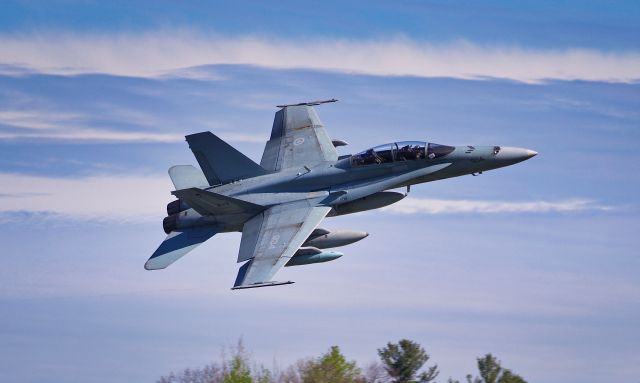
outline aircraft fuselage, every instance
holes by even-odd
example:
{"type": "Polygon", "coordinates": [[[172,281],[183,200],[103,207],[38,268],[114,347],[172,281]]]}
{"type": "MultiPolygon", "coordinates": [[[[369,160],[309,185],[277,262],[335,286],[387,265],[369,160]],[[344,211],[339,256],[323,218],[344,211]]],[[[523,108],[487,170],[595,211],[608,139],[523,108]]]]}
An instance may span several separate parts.
{"type": "Polygon", "coordinates": [[[325,217],[355,213],[391,205],[406,197],[411,185],[482,172],[514,164],[535,156],[537,152],[519,148],[492,146],[451,146],[421,141],[402,141],[380,145],[352,155],[340,156],[335,147],[347,145],[344,141],[330,138],[312,106],[336,101],[336,99],[279,106],[280,110],[275,115],[271,135],[266,145],[259,165],[211,132],[203,132],[187,135],[186,139],[200,167],[177,165],[170,167],[169,173],[176,190],[171,193],[178,199],[167,205],[167,215],[163,221],[163,229],[168,235],[144,265],[147,270],[156,270],[165,268],[219,232],[242,231],[237,261],[242,263],[232,289],[242,289],[290,284],[291,281],[278,282],[271,279],[280,268],[326,262],[341,258],[343,253],[328,249],[343,246],[362,240],[369,233],[356,230],[328,230],[318,226],[325,217]],[[406,192],[392,190],[406,186],[406,192]]]}
{"type": "MultiPolygon", "coordinates": [[[[474,174],[514,164],[536,156],[536,152],[521,148],[490,146],[458,146],[445,155],[431,159],[427,157],[413,160],[395,160],[357,166],[351,156],[332,162],[325,162],[313,167],[305,167],[241,180],[218,186],[212,186],[206,190],[265,206],[312,198],[317,199],[320,204],[334,207],[339,211],[339,206],[350,203],[386,190],[465,175],[474,174]]],[[[216,217],[216,224],[223,227],[224,231],[240,231],[247,217],[216,217]]],[[[200,215],[189,208],[195,224],[212,224],[211,218],[195,219],[200,215]]]]}

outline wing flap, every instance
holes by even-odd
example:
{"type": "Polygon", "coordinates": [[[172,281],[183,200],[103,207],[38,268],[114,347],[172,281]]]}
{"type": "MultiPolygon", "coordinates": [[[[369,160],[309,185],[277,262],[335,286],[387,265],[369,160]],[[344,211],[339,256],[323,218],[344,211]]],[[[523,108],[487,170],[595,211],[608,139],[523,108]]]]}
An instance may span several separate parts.
{"type": "Polygon", "coordinates": [[[245,223],[243,227],[237,262],[243,262],[253,258],[259,236],[264,220],[265,213],[259,213],[245,223]]]}

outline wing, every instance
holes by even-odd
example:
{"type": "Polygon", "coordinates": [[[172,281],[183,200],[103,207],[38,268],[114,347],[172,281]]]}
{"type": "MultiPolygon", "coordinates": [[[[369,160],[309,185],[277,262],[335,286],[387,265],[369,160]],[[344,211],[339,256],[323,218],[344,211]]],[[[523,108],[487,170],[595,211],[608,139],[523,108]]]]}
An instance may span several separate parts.
{"type": "Polygon", "coordinates": [[[293,202],[274,206],[257,215],[245,224],[240,248],[239,261],[250,259],[240,269],[233,289],[247,288],[283,284],[283,282],[276,282],[270,281],[276,272],[287,263],[331,209],[330,207],[320,206],[315,206],[311,200],[293,202]]]}
{"type": "Polygon", "coordinates": [[[285,106],[275,114],[271,136],[265,147],[260,165],[268,171],[277,172],[291,167],[314,166],[324,161],[336,161],[338,157],[337,151],[328,136],[319,118],[312,105],[318,105],[316,103],[297,105],[285,106]]]}

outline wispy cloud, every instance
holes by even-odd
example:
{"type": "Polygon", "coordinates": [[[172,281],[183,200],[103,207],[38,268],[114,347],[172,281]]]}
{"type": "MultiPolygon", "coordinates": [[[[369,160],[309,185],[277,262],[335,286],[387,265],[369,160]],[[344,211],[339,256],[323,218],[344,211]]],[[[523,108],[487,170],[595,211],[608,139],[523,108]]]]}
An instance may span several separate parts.
{"type": "Polygon", "coordinates": [[[112,131],[86,128],[63,131],[35,132],[24,132],[0,133],[0,140],[31,139],[43,139],[75,141],[126,142],[179,142],[184,140],[184,136],[178,134],[152,133],[117,131],[112,131]]]}
{"type": "MultiPolygon", "coordinates": [[[[184,133],[158,132],[152,131],[162,123],[159,119],[142,112],[130,111],[113,106],[110,115],[111,120],[130,125],[130,130],[123,130],[99,128],[91,126],[96,122],[85,114],[33,109],[25,110],[8,110],[0,111],[0,126],[11,128],[0,132],[0,140],[15,140],[34,139],[59,140],[85,142],[160,142],[167,143],[184,141],[184,133]],[[139,128],[145,127],[146,131],[139,128]]],[[[234,132],[216,131],[223,139],[236,142],[248,142],[252,143],[265,142],[265,137],[234,132]]]]}
{"type": "Polygon", "coordinates": [[[7,125],[17,128],[23,128],[37,130],[53,130],[60,129],[62,126],[77,123],[81,116],[81,115],[74,113],[45,111],[37,112],[30,110],[5,110],[0,111],[0,124],[7,125]]]}
{"type": "Polygon", "coordinates": [[[4,192],[0,196],[0,217],[5,221],[19,217],[24,213],[40,216],[44,214],[67,219],[98,221],[119,221],[142,222],[152,221],[163,217],[163,203],[171,200],[170,191],[173,190],[169,177],[151,176],[96,176],[81,178],[60,178],[33,176],[6,173],[0,173],[0,183],[4,192]]]}
{"type": "MultiPolygon", "coordinates": [[[[3,191],[0,195],[0,214],[5,214],[5,221],[19,213],[42,214],[52,214],[59,217],[70,219],[108,221],[114,220],[137,221],[155,221],[163,216],[163,203],[171,201],[170,190],[173,190],[168,176],[95,176],[80,178],[60,178],[24,175],[8,173],[0,173],[0,183],[3,187],[3,191]]],[[[553,202],[542,201],[516,202],[425,199],[408,198],[400,202],[384,209],[388,212],[403,214],[515,213],[574,212],[589,210],[611,210],[611,207],[600,205],[591,200],[575,199],[553,202]]]]}
{"type": "Polygon", "coordinates": [[[37,110],[5,110],[0,112],[0,125],[11,128],[10,130],[0,131],[0,140],[31,139],[48,139],[61,140],[84,141],[137,142],[143,141],[152,142],[178,142],[184,139],[183,134],[162,133],[156,132],[112,130],[91,127],[89,119],[81,113],[74,113],[37,110]]]}
{"type": "Polygon", "coordinates": [[[407,198],[384,209],[389,212],[403,214],[445,214],[478,213],[486,214],[499,213],[537,213],[560,212],[575,212],[593,210],[599,210],[601,211],[612,210],[612,207],[601,205],[592,200],[584,199],[571,199],[559,201],[521,201],[517,202],[505,201],[462,200],[429,199],[411,198],[407,198]]]}
{"type": "Polygon", "coordinates": [[[633,51],[612,53],[585,49],[539,50],[513,46],[486,46],[465,42],[440,44],[426,43],[405,38],[382,40],[346,40],[342,39],[298,40],[271,39],[255,37],[232,37],[212,36],[181,30],[139,34],[101,35],[80,35],[56,33],[0,36],[0,64],[4,64],[4,74],[26,73],[15,69],[22,67],[35,71],[60,74],[103,73],[126,76],[183,76],[199,78],[207,77],[194,67],[212,64],[248,64],[274,68],[302,68],[386,76],[450,77],[468,79],[501,78],[534,83],[549,79],[615,82],[634,82],[640,80],[640,52],[633,51]]]}

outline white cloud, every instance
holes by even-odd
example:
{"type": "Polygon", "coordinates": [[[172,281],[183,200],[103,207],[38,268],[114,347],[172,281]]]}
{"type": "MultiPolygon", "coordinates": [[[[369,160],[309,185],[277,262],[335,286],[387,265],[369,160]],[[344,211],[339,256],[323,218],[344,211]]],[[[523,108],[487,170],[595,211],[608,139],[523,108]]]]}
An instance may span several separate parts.
{"type": "Polygon", "coordinates": [[[526,82],[538,82],[548,79],[617,82],[634,82],[640,80],[640,52],[607,53],[588,49],[538,50],[519,47],[483,46],[466,42],[439,44],[425,43],[403,38],[364,41],[337,39],[311,40],[289,40],[252,37],[226,37],[205,35],[182,30],[139,34],[99,35],[78,35],[57,33],[0,36],[0,64],[4,64],[6,74],[18,73],[15,68],[22,66],[36,71],[59,74],[100,73],[128,76],[186,76],[200,78],[204,74],[194,68],[195,73],[184,69],[211,64],[250,64],[273,68],[303,68],[387,76],[405,75],[425,77],[448,77],[470,79],[493,77],[526,82]]]}
{"type": "Polygon", "coordinates": [[[31,110],[8,110],[0,111],[0,124],[12,127],[12,131],[0,132],[0,140],[25,139],[49,139],[83,141],[101,141],[134,142],[144,141],[153,142],[179,142],[185,139],[182,134],[146,132],[142,131],[123,131],[92,128],[86,116],[78,113],[74,113],[29,109],[31,110]]]}
{"type": "Polygon", "coordinates": [[[4,124],[19,128],[25,128],[37,130],[47,130],[58,129],[62,126],[77,122],[81,117],[80,114],[59,112],[35,112],[31,110],[5,110],[0,111],[0,124],[4,124]]]}
{"type": "Polygon", "coordinates": [[[57,140],[115,142],[179,142],[184,140],[184,136],[179,134],[134,132],[101,130],[88,128],[72,129],[68,131],[36,132],[22,132],[0,133],[0,140],[29,139],[50,139],[57,140]]]}
{"type": "MultiPolygon", "coordinates": [[[[162,123],[159,119],[141,112],[131,111],[113,106],[110,118],[124,123],[128,123],[132,126],[132,130],[119,130],[94,128],[90,117],[79,113],[73,113],[36,109],[6,110],[0,111],[0,125],[5,125],[14,129],[8,131],[0,132],[0,140],[37,139],[45,139],[88,142],[86,141],[99,142],[181,142],[185,140],[184,133],[158,132],[138,130],[137,126],[144,126],[151,130],[162,123]]],[[[266,141],[265,137],[233,132],[217,131],[218,135],[225,140],[237,142],[261,143],[266,141]]]]}
{"type": "MultiPolygon", "coordinates": [[[[170,193],[173,187],[168,176],[117,176],[109,175],[78,178],[58,178],[4,173],[0,173],[0,184],[4,186],[0,198],[0,214],[5,213],[5,220],[8,213],[24,212],[37,214],[46,213],[70,219],[107,221],[118,220],[141,222],[158,220],[164,216],[164,204],[172,200],[170,193]]],[[[404,214],[511,213],[568,212],[590,210],[610,210],[610,207],[598,205],[592,201],[575,199],[555,202],[536,201],[528,202],[515,202],[425,199],[408,198],[383,210],[390,212],[404,214]]]]}
{"type": "Polygon", "coordinates": [[[21,212],[34,213],[46,213],[65,218],[96,221],[113,221],[144,222],[162,219],[164,215],[164,203],[171,201],[170,191],[174,189],[168,176],[95,176],[83,178],[58,178],[0,173],[0,182],[2,189],[0,196],[0,214],[5,213],[5,219],[10,219],[7,213],[21,212]]]}
{"type": "Polygon", "coordinates": [[[583,199],[571,199],[559,201],[522,201],[516,202],[500,201],[466,200],[427,199],[413,198],[407,198],[399,202],[383,209],[390,212],[404,214],[449,214],[472,213],[490,214],[491,213],[537,213],[560,212],[574,212],[590,210],[611,210],[611,207],[600,205],[591,200],[583,199]]]}

